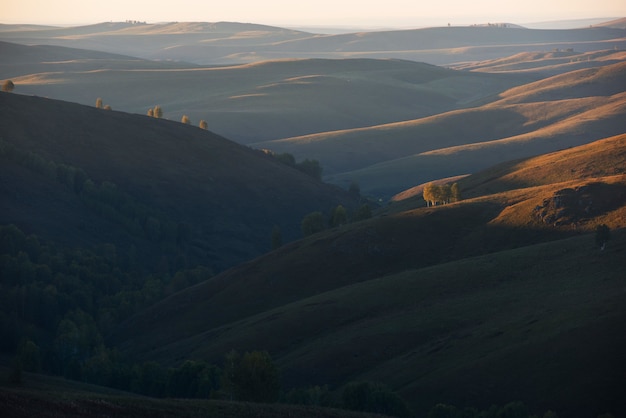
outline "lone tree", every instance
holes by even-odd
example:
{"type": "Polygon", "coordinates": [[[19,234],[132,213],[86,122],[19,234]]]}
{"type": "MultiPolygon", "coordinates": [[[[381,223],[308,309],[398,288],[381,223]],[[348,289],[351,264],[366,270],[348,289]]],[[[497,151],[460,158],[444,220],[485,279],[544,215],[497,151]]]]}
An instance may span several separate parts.
{"type": "Polygon", "coordinates": [[[181,122],[185,124],[191,124],[191,120],[190,119],[187,115],[183,115],[181,119],[181,122]]]}
{"type": "Polygon", "coordinates": [[[5,92],[11,92],[13,91],[15,86],[12,80],[6,80],[2,85],[2,91],[5,92]]]}
{"type": "Polygon", "coordinates": [[[208,128],[208,124],[205,120],[201,120],[199,123],[199,127],[202,129],[203,129],[207,130],[208,128]]]}
{"type": "Polygon", "coordinates": [[[600,248],[602,250],[604,250],[608,241],[609,241],[611,237],[610,234],[610,229],[607,225],[603,224],[597,226],[596,231],[595,239],[596,243],[600,248]]]}

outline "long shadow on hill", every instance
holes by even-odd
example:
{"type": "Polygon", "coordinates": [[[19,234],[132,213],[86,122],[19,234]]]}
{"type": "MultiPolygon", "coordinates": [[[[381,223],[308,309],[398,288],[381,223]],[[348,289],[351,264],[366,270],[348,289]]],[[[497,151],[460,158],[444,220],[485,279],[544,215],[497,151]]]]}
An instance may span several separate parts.
{"type": "MultiPolygon", "coordinates": [[[[572,231],[517,229],[486,225],[503,210],[502,205],[482,202],[467,202],[462,205],[422,209],[360,223],[320,234],[284,247],[253,261],[229,270],[194,287],[174,295],[125,323],[110,338],[110,342],[142,357],[167,362],[172,360],[172,350],[179,356],[186,356],[200,344],[209,344],[203,337],[201,343],[195,340],[197,336],[261,313],[308,297],[357,283],[412,269],[421,268],[477,255],[490,253],[572,235],[572,231]]],[[[220,348],[208,356],[214,362],[223,354],[220,348]]]]}

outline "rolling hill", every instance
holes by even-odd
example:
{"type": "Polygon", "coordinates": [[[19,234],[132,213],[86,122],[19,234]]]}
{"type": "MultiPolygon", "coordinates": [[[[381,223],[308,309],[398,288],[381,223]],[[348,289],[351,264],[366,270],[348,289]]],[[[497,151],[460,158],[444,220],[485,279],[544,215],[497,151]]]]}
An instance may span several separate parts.
{"type": "Polygon", "coordinates": [[[285,242],[300,237],[300,223],[304,215],[315,210],[327,211],[341,203],[351,208],[358,204],[355,197],[333,186],[324,184],[262,153],[234,143],[205,130],[175,122],[35,97],[1,93],[0,98],[0,128],[5,155],[15,156],[2,164],[2,184],[1,223],[13,223],[29,232],[68,245],[88,246],[104,242],[114,243],[122,251],[133,245],[141,250],[148,259],[160,253],[161,238],[180,236],[182,228],[187,236],[186,252],[192,264],[205,264],[219,270],[259,255],[270,249],[270,235],[274,225],[280,226],[285,242]],[[88,178],[96,189],[108,188],[111,196],[101,196],[99,202],[114,207],[114,213],[101,212],[86,204],[80,193],[82,185],[72,185],[72,191],[62,181],[62,164],[69,173],[82,172],[80,184],[88,178]],[[154,224],[156,236],[151,239],[145,233],[148,222],[154,224]],[[51,163],[57,167],[57,174],[48,170],[51,163]],[[33,171],[33,165],[42,169],[33,171]]]}
{"type": "Polygon", "coordinates": [[[218,65],[255,62],[288,58],[391,58],[426,62],[439,65],[496,58],[530,50],[552,50],[556,48],[573,48],[578,51],[604,49],[616,47],[623,49],[625,42],[624,30],[613,26],[562,30],[546,30],[488,25],[368,32],[331,35],[315,34],[268,26],[230,22],[175,22],[155,24],[132,22],[111,22],[87,26],[64,28],[12,28],[8,24],[0,34],[5,41],[27,44],[48,44],[117,53],[151,59],[188,61],[204,65],[218,65]]]}
{"type": "MultiPolygon", "coordinates": [[[[247,45],[269,37],[267,48],[303,51],[326,48],[348,53],[349,59],[302,59],[296,54],[287,59],[217,67],[205,67],[173,61],[152,61],[59,47],[2,44],[10,61],[22,69],[22,75],[13,78],[19,92],[92,105],[99,96],[114,109],[141,114],[158,103],[165,111],[165,117],[179,121],[184,114],[194,123],[205,119],[211,130],[235,141],[279,153],[289,152],[299,159],[313,158],[321,162],[326,180],[345,188],[356,180],[365,194],[384,201],[401,191],[430,180],[471,173],[504,160],[525,157],[577,145],[623,132],[623,99],[624,55],[612,41],[619,38],[621,29],[595,28],[549,31],[507,27],[484,26],[333,35],[319,35],[234,23],[177,23],[153,25],[126,22],[50,30],[4,30],[5,39],[18,40],[19,33],[44,39],[123,39],[137,37],[147,44],[154,36],[166,43],[171,35],[181,48],[193,48],[184,42],[210,44],[247,45]],[[365,49],[380,50],[378,57],[393,57],[393,47],[403,48],[409,44],[427,48],[496,48],[513,45],[525,52],[501,54],[493,60],[458,63],[451,69],[397,59],[356,59],[365,49]],[[593,48],[578,48],[574,44],[584,38],[604,43],[593,48]],[[564,44],[547,50],[544,39],[564,44]]],[[[15,65],[3,64],[0,70],[15,75],[15,65]]]]}
{"type": "Polygon", "coordinates": [[[452,111],[424,118],[371,127],[315,134],[260,143],[254,145],[279,152],[289,152],[297,156],[306,155],[320,160],[327,169],[327,180],[344,186],[358,180],[364,193],[385,199],[405,189],[434,179],[472,173],[503,161],[535,155],[585,143],[624,132],[624,84],[620,81],[625,77],[626,65],[621,63],[579,70],[547,78],[502,92],[497,98],[482,106],[452,111]]]}
{"type": "MultiPolygon", "coordinates": [[[[230,396],[225,353],[267,351],[281,372],[283,389],[340,391],[353,381],[384,383],[422,417],[437,403],[483,409],[520,400],[536,415],[552,409],[562,416],[626,415],[623,403],[625,362],[624,254],[626,250],[626,73],[623,50],[625,36],[619,21],[603,27],[548,32],[501,25],[328,35],[239,23],[108,23],[72,28],[0,25],[0,76],[12,77],[18,94],[0,92],[0,351],[50,372],[75,378],[96,379],[146,394],[148,383],[168,384],[158,396],[230,396]],[[323,182],[252,146],[321,161],[327,179],[344,187],[356,180],[363,194],[382,200],[406,191],[364,219],[329,227],[326,215],[340,204],[351,214],[366,201],[357,194],[323,182]],[[431,180],[459,182],[463,201],[425,208],[418,185],[431,180]],[[176,374],[202,362],[205,387],[175,395],[176,374]],[[302,238],[301,219],[315,210],[322,213],[322,231],[302,238]],[[175,121],[184,115],[209,121],[209,131],[175,121]],[[166,119],[145,116],[146,109],[163,105],[166,119]],[[409,61],[421,57],[456,69],[409,61]],[[92,107],[99,96],[113,111],[92,107]]],[[[29,374],[26,387],[0,390],[0,402],[17,415],[130,415],[205,414],[238,416],[351,415],[340,411],[213,401],[156,400],[29,374]]],[[[0,356],[0,376],[8,371],[0,356]]]]}
{"type": "Polygon", "coordinates": [[[7,44],[1,44],[7,51],[7,64],[0,64],[0,74],[10,74],[18,92],[91,105],[100,96],[115,109],[144,115],[147,109],[157,104],[161,105],[167,118],[178,120],[185,114],[195,123],[205,119],[212,130],[228,138],[244,144],[266,140],[341,129],[362,127],[426,116],[465,106],[470,102],[537,79],[527,75],[494,75],[453,71],[421,63],[393,60],[352,59],[348,60],[294,59],[224,67],[200,67],[178,63],[160,63],[77,50],[7,44]],[[15,74],[16,65],[22,71],[20,77],[15,74]],[[51,55],[58,56],[51,64],[51,55]]]}
{"type": "Polygon", "coordinates": [[[277,360],[288,385],[329,384],[337,386],[359,379],[381,381],[396,389],[422,414],[438,402],[482,408],[520,398],[538,412],[551,409],[568,416],[594,416],[606,411],[622,411],[618,401],[623,385],[619,377],[626,369],[620,353],[626,343],[620,330],[626,313],[622,306],[626,213],[626,179],[624,171],[624,135],[545,156],[511,163],[460,180],[472,198],[447,206],[416,209],[409,204],[391,205],[380,217],[311,236],[169,297],[121,325],[109,341],[133,355],[172,364],[188,357],[216,361],[228,350],[268,349],[277,360]],[[605,253],[594,246],[591,232],[601,223],[609,225],[615,236],[605,253]]]}

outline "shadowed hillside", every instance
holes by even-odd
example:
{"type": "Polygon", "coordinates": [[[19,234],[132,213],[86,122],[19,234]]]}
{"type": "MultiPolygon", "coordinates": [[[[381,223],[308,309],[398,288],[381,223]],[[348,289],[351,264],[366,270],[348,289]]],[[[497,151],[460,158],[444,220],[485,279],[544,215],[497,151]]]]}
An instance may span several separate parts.
{"type": "Polygon", "coordinates": [[[168,298],[122,325],[110,341],[142,358],[154,359],[167,364],[188,357],[215,361],[227,350],[268,349],[277,359],[289,385],[330,384],[338,386],[359,379],[385,382],[399,392],[422,414],[438,402],[483,408],[515,398],[523,400],[535,410],[551,409],[568,416],[595,416],[605,411],[621,411],[618,401],[623,385],[619,378],[626,368],[619,354],[626,344],[620,329],[626,314],[621,305],[626,197],[625,174],[612,175],[623,169],[623,137],[543,157],[542,185],[517,189],[535,183],[533,170],[517,170],[539,159],[495,169],[487,183],[483,173],[460,181],[466,184],[499,185],[501,192],[488,195],[474,187],[477,197],[446,206],[416,209],[391,207],[386,216],[322,233],[292,244],[168,298]],[[577,177],[559,178],[569,156],[605,169],[577,177]],[[599,224],[607,224],[615,234],[606,251],[598,249],[590,232],[599,224]],[[509,172],[518,172],[517,182],[508,181],[509,172]]]}
{"type": "Polygon", "coordinates": [[[188,68],[196,66],[192,64],[167,61],[153,61],[127,56],[96,51],[45,45],[33,45],[29,46],[0,41],[0,56],[4,57],[0,65],[0,79],[8,79],[28,74],[85,71],[90,71],[106,69],[121,69],[130,70],[145,69],[188,68]]]}
{"type": "Polygon", "coordinates": [[[300,222],[305,214],[317,210],[326,211],[341,203],[349,207],[356,205],[355,198],[332,186],[326,185],[264,154],[236,144],[205,130],[175,122],[38,98],[2,93],[0,97],[0,123],[3,145],[12,158],[2,164],[3,177],[1,223],[14,223],[25,230],[68,245],[92,245],[103,242],[115,243],[122,252],[133,244],[148,258],[160,253],[161,239],[167,236],[175,241],[183,236],[189,263],[209,265],[218,270],[258,255],[269,249],[272,227],[280,226],[285,242],[300,237],[300,222]],[[83,189],[76,174],[83,183],[88,178],[95,187],[107,187],[113,194],[107,204],[117,208],[113,214],[107,215],[85,205],[80,193],[83,189]],[[64,180],[65,171],[72,173],[72,189],[68,190],[64,180]],[[57,173],[47,173],[51,163],[57,166],[57,173]],[[149,224],[156,230],[148,234],[149,224]],[[32,166],[42,167],[39,173],[32,166]],[[59,165],[67,167],[62,173],[59,165]]]}

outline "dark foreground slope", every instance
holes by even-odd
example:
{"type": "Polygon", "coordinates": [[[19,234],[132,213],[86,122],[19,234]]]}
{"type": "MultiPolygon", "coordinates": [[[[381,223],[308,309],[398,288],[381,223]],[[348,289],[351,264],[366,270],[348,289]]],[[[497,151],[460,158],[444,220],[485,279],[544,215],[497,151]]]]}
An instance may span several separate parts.
{"type": "Polygon", "coordinates": [[[357,204],[348,194],[291,168],[262,153],[236,144],[202,129],[174,122],[118,112],[112,112],[53,100],[2,93],[0,97],[0,129],[3,148],[0,224],[13,223],[25,231],[64,245],[87,247],[104,243],[113,243],[121,254],[134,247],[151,266],[164,260],[174,265],[167,248],[174,244],[182,249],[189,265],[204,264],[218,270],[256,256],[270,249],[271,233],[275,225],[281,228],[284,242],[300,237],[300,222],[304,215],[315,210],[326,211],[340,203],[349,206],[357,204]]]}
{"type": "Polygon", "coordinates": [[[296,416],[303,418],[374,418],[383,416],[334,409],[309,406],[275,405],[193,399],[156,399],[88,384],[80,383],[54,377],[25,373],[21,386],[6,385],[7,376],[10,372],[7,367],[0,366],[0,407],[4,416],[15,418],[27,418],[36,416],[42,418],[76,418],[83,417],[104,418],[108,417],[131,418],[177,417],[186,418],[254,418],[258,417],[273,418],[287,418],[296,416]]]}
{"type": "Polygon", "coordinates": [[[217,362],[230,350],[268,350],[281,366],[286,387],[329,383],[335,388],[353,380],[383,381],[404,396],[421,415],[438,402],[482,408],[521,399],[536,412],[552,409],[564,416],[596,416],[609,410],[618,415],[624,412],[620,400],[626,363],[620,354],[626,345],[621,328],[626,317],[622,302],[626,214],[626,177],[618,171],[623,168],[623,138],[617,137],[585,149],[589,164],[600,164],[606,169],[574,178],[556,178],[567,160],[553,156],[552,172],[542,176],[556,179],[533,187],[509,188],[446,206],[386,211],[388,215],[319,234],[292,244],[170,297],[121,325],[109,341],[135,357],[174,365],[187,357],[217,362]],[[610,226],[613,236],[604,252],[595,244],[593,232],[599,223],[610,226]],[[604,147],[613,151],[599,157],[604,147]]]}

